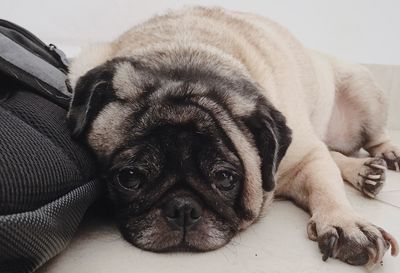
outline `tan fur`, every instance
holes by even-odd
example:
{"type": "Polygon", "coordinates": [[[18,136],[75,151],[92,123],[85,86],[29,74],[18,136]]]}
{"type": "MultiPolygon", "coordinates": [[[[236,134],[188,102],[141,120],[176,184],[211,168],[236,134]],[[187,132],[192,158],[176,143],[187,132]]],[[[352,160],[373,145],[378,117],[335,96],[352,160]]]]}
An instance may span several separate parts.
{"type": "MultiPolygon", "coordinates": [[[[288,125],[293,131],[293,141],[276,174],[278,184],[275,193],[282,196],[289,197],[310,211],[312,217],[310,221],[315,228],[309,228],[309,237],[316,240],[327,232],[335,232],[333,227],[340,227],[364,247],[369,241],[356,225],[360,225],[380,238],[368,265],[378,264],[386,250],[382,232],[355,214],[346,197],[342,182],[341,171],[344,178],[354,185],[354,173],[344,168],[346,159],[338,154],[333,161],[329,149],[349,155],[366,146],[374,156],[396,150],[385,133],[387,103],[381,90],[376,86],[367,70],[360,65],[350,64],[327,55],[304,48],[286,29],[267,19],[251,14],[204,8],[188,8],[155,18],[128,31],[115,41],[99,48],[82,52],[72,65],[70,78],[74,86],[78,77],[97,65],[113,57],[139,55],[159,49],[170,51],[187,50],[204,54],[204,58],[214,61],[216,55],[222,63],[220,73],[231,73],[229,67],[234,67],[252,78],[265,91],[264,95],[286,117],[288,125]]],[[[245,198],[248,208],[258,215],[263,200],[260,175],[257,170],[260,164],[258,155],[243,135],[221,112],[222,125],[229,135],[244,160],[246,172],[250,174],[245,185],[245,198]]],[[[246,101],[235,110],[242,115],[251,112],[254,106],[246,101]]],[[[129,81],[129,73],[117,75],[121,81],[129,81]]],[[[354,166],[360,169],[365,161],[354,161],[354,166]]],[[[111,121],[113,107],[105,110],[111,121]]],[[[334,257],[340,255],[340,249],[335,249],[334,257]]],[[[396,250],[396,242],[391,240],[392,248],[396,250]]],[[[266,199],[271,200],[271,195],[267,194],[266,199]]],[[[97,120],[98,124],[105,122],[97,120]]]]}
{"type": "Polygon", "coordinates": [[[127,118],[132,112],[130,108],[124,107],[118,102],[114,102],[109,104],[102,110],[102,114],[97,117],[93,122],[92,127],[97,128],[89,135],[88,140],[94,145],[93,149],[97,150],[107,156],[108,154],[122,143],[123,139],[114,137],[120,132],[121,121],[127,118]],[[114,134],[109,130],[115,130],[114,134]],[[108,134],[104,134],[103,132],[108,132],[108,134]],[[119,117],[118,119],[114,118],[117,116],[119,117]]]}
{"type": "Polygon", "coordinates": [[[128,100],[134,100],[141,92],[143,86],[136,86],[139,81],[135,79],[137,74],[131,64],[126,62],[121,64],[117,68],[116,73],[113,79],[113,84],[116,91],[116,95],[121,99],[128,100]]]}
{"type": "Polygon", "coordinates": [[[111,59],[112,49],[109,44],[97,44],[84,48],[80,54],[86,57],[82,58],[76,58],[71,64],[68,77],[71,85],[71,87],[75,87],[78,79],[87,72],[91,69],[101,64],[110,59],[111,59]]]}

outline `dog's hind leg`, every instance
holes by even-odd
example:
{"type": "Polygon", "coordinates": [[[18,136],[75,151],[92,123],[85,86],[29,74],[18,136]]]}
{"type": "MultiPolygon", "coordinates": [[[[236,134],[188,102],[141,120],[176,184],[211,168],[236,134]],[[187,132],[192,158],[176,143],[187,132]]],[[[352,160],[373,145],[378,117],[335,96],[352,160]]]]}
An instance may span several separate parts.
{"type": "MultiPolygon", "coordinates": [[[[345,118],[344,124],[352,127],[359,127],[359,134],[350,134],[346,135],[347,139],[341,141],[341,139],[337,140],[337,136],[333,133],[334,145],[328,145],[334,150],[342,150],[351,154],[351,149],[346,151],[339,146],[344,144],[355,142],[359,142],[361,147],[353,147],[357,149],[362,147],[369,152],[372,157],[378,157],[382,158],[386,161],[388,169],[400,172],[400,147],[393,144],[386,130],[388,106],[386,95],[376,83],[371,74],[366,68],[358,64],[351,64],[331,57],[332,66],[335,72],[335,81],[337,96],[337,103],[342,103],[347,107],[338,109],[346,110],[348,114],[345,118]],[[336,145],[340,149],[334,149],[336,145]],[[349,122],[353,119],[353,123],[349,122]],[[358,122],[354,123],[355,119],[358,122]]],[[[336,129],[339,127],[331,126],[336,129]]]]}
{"type": "Polygon", "coordinates": [[[377,158],[358,158],[348,157],[338,152],[331,151],[332,157],[339,168],[342,176],[343,180],[347,182],[353,186],[368,197],[373,198],[377,195],[382,188],[385,182],[387,165],[385,161],[381,158],[375,157],[377,158]]]}

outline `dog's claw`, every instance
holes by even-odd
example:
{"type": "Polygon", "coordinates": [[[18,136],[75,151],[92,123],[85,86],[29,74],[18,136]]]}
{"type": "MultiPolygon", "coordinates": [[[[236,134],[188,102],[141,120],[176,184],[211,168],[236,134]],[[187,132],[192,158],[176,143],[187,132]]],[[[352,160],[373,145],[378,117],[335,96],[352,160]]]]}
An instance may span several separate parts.
{"type": "Polygon", "coordinates": [[[368,179],[378,180],[381,179],[381,175],[379,174],[369,174],[368,177],[368,179]]]}
{"type": "Polygon", "coordinates": [[[396,152],[392,151],[393,152],[382,153],[382,157],[386,162],[388,166],[388,169],[398,172],[400,172],[400,157],[396,152]]]}
{"type": "Polygon", "coordinates": [[[363,190],[363,193],[367,196],[373,199],[377,196],[375,195],[374,194],[369,192],[365,190],[363,190]]]}
{"type": "Polygon", "coordinates": [[[369,181],[368,179],[364,181],[364,183],[372,185],[376,185],[378,182],[370,180],[369,181]]]}
{"type": "Polygon", "coordinates": [[[357,184],[359,189],[362,193],[368,197],[373,198],[377,195],[382,188],[385,180],[385,172],[387,168],[387,165],[384,159],[380,158],[373,158],[364,163],[364,167],[358,172],[359,179],[357,184]]]}
{"type": "Polygon", "coordinates": [[[394,237],[390,234],[381,228],[378,227],[379,230],[383,236],[383,237],[385,240],[387,249],[390,248],[391,248],[391,255],[393,256],[397,256],[399,253],[399,247],[398,243],[394,237]]]}
{"type": "Polygon", "coordinates": [[[337,241],[337,237],[333,235],[332,235],[330,239],[329,240],[328,246],[325,250],[322,257],[322,260],[325,261],[330,257],[332,257],[333,250],[335,245],[337,241]]]}
{"type": "Polygon", "coordinates": [[[368,164],[370,165],[366,165],[377,169],[386,170],[387,168],[388,167],[377,164],[368,164]]]}

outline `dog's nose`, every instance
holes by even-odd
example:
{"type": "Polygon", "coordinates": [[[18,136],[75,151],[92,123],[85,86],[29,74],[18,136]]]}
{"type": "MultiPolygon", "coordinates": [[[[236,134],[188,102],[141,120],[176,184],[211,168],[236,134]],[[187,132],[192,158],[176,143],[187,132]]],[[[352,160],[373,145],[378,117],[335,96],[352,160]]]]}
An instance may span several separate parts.
{"type": "Polygon", "coordinates": [[[178,197],[169,201],[164,208],[164,214],[167,220],[173,228],[180,229],[187,229],[191,228],[194,224],[200,220],[202,215],[202,209],[200,205],[196,201],[189,197],[178,197]]]}

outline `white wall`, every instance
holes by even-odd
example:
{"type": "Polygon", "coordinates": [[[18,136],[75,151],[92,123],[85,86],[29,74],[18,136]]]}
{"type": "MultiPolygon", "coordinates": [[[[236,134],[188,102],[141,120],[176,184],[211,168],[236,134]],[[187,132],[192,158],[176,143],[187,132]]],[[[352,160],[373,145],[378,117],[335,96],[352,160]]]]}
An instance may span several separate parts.
{"type": "Polygon", "coordinates": [[[78,46],[97,41],[106,41],[115,37],[135,23],[141,22],[152,15],[163,12],[169,8],[176,8],[188,4],[216,5],[237,10],[255,12],[274,19],[287,27],[307,46],[328,52],[355,62],[387,64],[400,64],[400,0],[337,0],[333,1],[325,0],[259,0],[255,1],[203,0],[164,1],[158,0],[116,0],[112,1],[102,0],[93,1],[77,0],[66,0],[62,1],[48,0],[0,0],[0,18],[11,20],[29,29],[47,42],[53,42],[72,54],[76,52],[78,46]]]}

